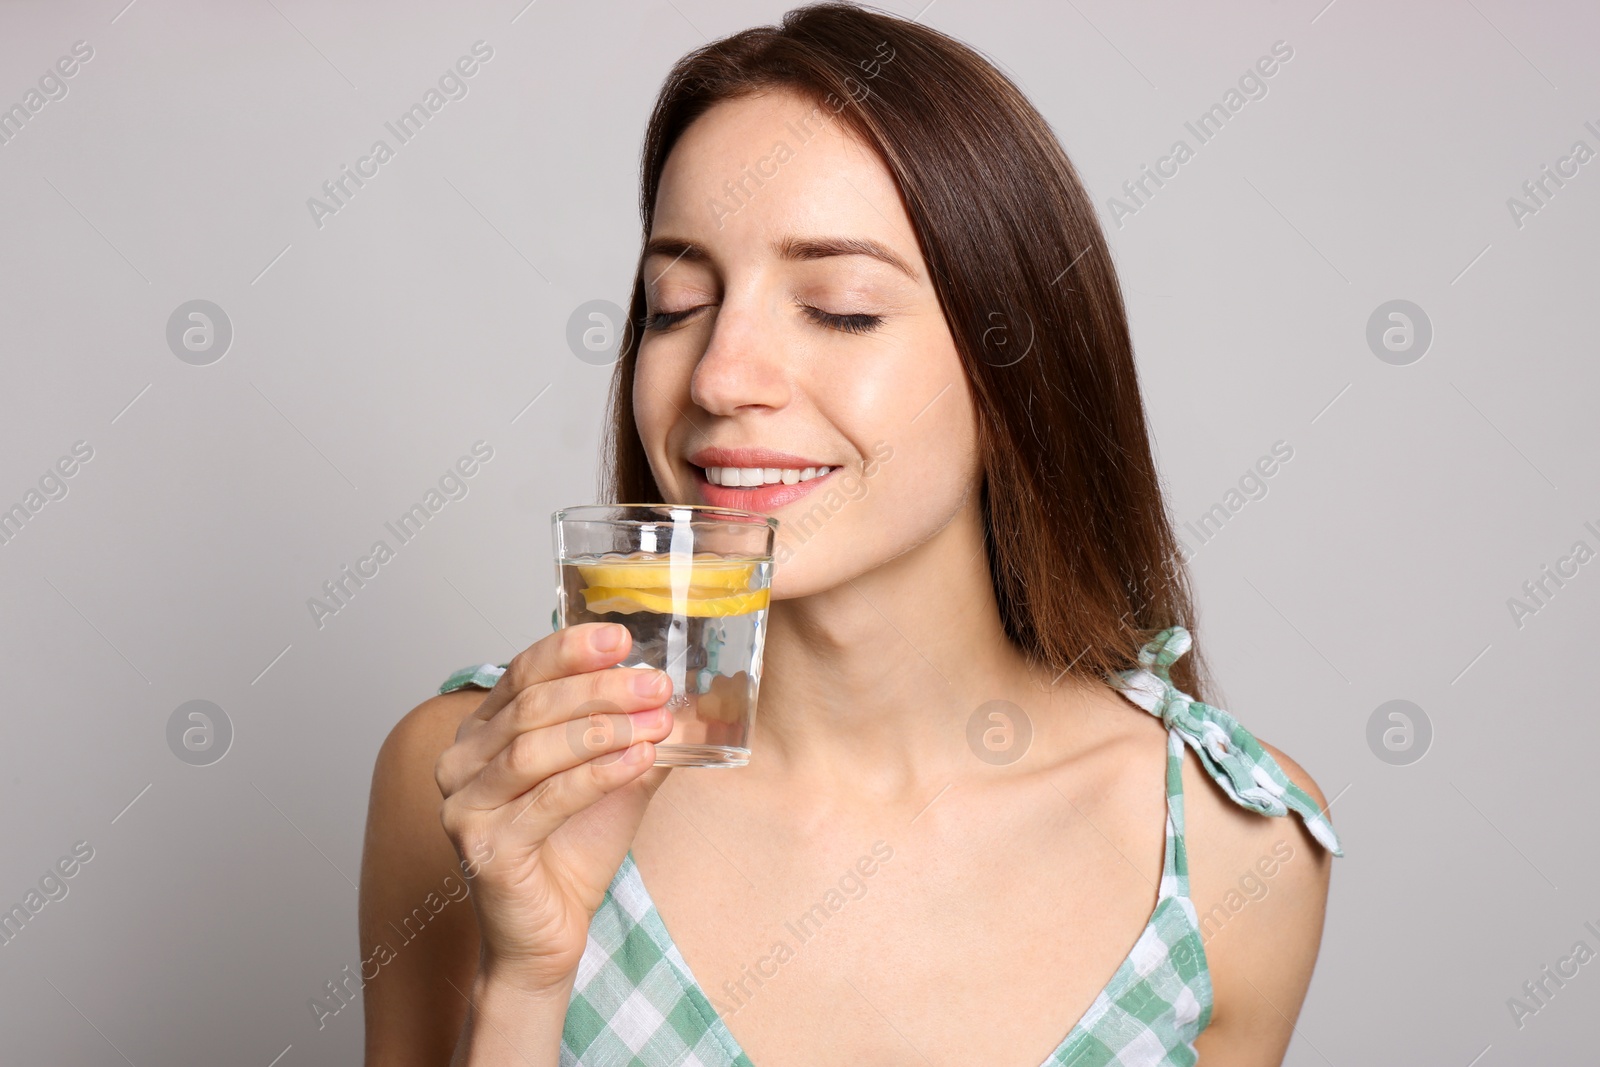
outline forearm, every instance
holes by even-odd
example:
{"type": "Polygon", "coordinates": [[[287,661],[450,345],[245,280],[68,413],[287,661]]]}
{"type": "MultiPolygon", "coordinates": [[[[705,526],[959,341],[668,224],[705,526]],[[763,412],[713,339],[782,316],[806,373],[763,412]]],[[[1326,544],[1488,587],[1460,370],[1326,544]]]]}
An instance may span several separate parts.
{"type": "Polygon", "coordinates": [[[556,990],[532,991],[511,980],[487,974],[481,967],[473,983],[471,1002],[450,1067],[558,1067],[562,1035],[571,992],[571,982],[556,990]]]}

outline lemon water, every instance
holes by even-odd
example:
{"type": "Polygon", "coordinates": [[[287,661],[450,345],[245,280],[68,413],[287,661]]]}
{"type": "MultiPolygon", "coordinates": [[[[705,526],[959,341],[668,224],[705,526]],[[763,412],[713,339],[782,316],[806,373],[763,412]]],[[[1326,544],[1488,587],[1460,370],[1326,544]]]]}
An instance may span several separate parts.
{"type": "Polygon", "coordinates": [[[633,642],[620,667],[658,667],[671,678],[673,691],[666,703],[676,717],[671,735],[657,746],[655,764],[679,766],[742,766],[747,764],[760,675],[772,560],[704,553],[675,556],[641,551],[562,558],[558,562],[561,578],[557,607],[564,625],[606,621],[627,627],[633,642]]]}

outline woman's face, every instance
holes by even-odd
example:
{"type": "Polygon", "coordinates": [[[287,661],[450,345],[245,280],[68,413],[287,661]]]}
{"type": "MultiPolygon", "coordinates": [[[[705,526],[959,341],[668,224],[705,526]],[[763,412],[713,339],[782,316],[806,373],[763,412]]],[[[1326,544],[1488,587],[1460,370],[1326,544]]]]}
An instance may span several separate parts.
{"type": "Polygon", "coordinates": [[[895,182],[877,155],[849,132],[832,107],[786,92],[773,92],[717,104],[687,128],[665,163],[643,272],[649,316],[638,353],[633,399],[640,436],[665,502],[745,508],[779,518],[774,591],[780,597],[804,596],[841,584],[934,537],[966,505],[979,477],[974,410],[965,375],[895,182]],[[795,480],[814,465],[833,468],[814,483],[795,480]],[[710,467],[736,469],[717,480],[707,482],[710,467]]]}

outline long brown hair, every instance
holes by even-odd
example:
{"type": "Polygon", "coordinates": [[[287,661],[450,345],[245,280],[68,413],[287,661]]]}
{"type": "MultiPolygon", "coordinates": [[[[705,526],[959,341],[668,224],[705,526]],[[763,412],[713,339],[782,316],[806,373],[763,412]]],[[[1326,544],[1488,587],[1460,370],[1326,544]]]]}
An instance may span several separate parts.
{"type": "MultiPolygon", "coordinates": [[[[658,185],[668,154],[689,123],[719,102],[763,91],[788,89],[829,108],[881,156],[900,190],[975,399],[984,484],[981,496],[991,577],[1005,631],[1031,662],[1091,679],[1135,665],[1137,649],[1167,625],[1182,624],[1197,636],[1186,567],[1166,509],[1149,441],[1123,301],[1110,253],[1089,197],[1046,121],[1009,79],[972,49],[949,36],[906,19],[847,3],[826,2],[791,9],[778,25],[747,29],[696,49],[676,63],[663,84],[644,136],[639,204],[646,239],[651,230],[658,185]]],[[[642,255],[633,283],[630,320],[612,381],[603,498],[614,502],[661,500],[637,430],[630,398],[645,302],[642,255]]],[[[1199,700],[1206,673],[1197,644],[1172,667],[1173,682],[1199,700]]]]}

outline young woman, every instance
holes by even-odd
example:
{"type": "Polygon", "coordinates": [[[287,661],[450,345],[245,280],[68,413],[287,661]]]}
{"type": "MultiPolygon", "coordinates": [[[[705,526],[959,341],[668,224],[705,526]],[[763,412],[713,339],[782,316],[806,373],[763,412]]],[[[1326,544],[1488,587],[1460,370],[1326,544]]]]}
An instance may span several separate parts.
{"type": "Polygon", "coordinates": [[[632,331],[615,368],[607,499],[723,505],[749,490],[709,482],[707,468],[757,468],[768,482],[826,471],[808,493],[769,512],[781,520],[760,703],[749,766],[724,772],[651,767],[672,722],[650,672],[615,670],[629,639],[599,622],[548,634],[509,662],[460,672],[396,726],[377,759],[360,898],[369,1064],[974,1065],[1280,1064],[1309,983],[1321,935],[1334,838],[1320,789],[1300,767],[1206,702],[1181,554],[1164,510],[1116,276],[1090,201],[1045,121],[1002,74],[967,47],[925,26],[848,5],[818,4],[695,51],[668,76],[645,135],[641,197],[645,242],[632,289],[632,331]],[[617,707],[599,755],[573,750],[567,726],[598,699],[617,707]]]}

